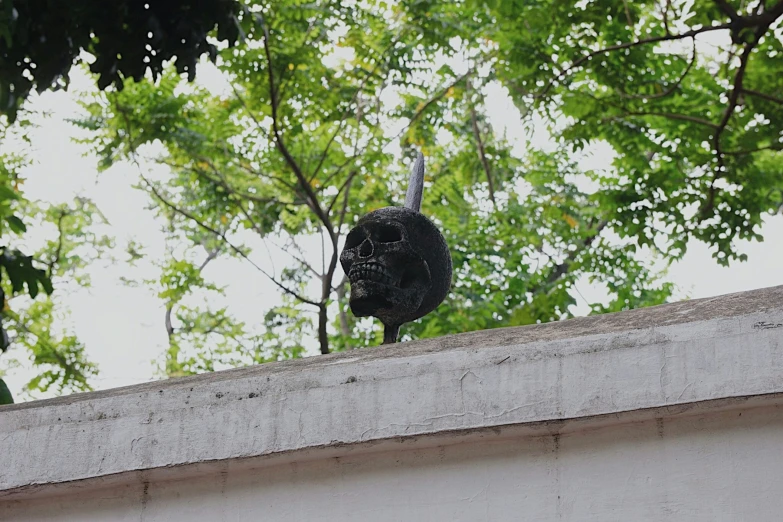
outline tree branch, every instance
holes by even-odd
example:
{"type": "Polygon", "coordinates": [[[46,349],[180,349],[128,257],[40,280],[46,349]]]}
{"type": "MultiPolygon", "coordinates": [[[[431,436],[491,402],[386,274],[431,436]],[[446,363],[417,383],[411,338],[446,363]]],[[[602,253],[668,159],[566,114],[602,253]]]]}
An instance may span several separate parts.
{"type": "MultiPolygon", "coordinates": [[[[722,152],[720,139],[722,134],[725,130],[733,114],[738,102],[742,89],[745,71],[749,60],[750,54],[757,44],[758,40],[757,40],[746,45],[740,58],[740,65],[736,73],[731,91],[729,95],[728,104],[718,125],[713,137],[713,144],[718,156],[719,166],[723,168],[722,152]]],[[[757,30],[757,36],[762,36],[760,35],[757,30]]]]}
{"type": "Polygon", "coordinates": [[[54,268],[60,260],[62,254],[64,234],[63,227],[63,222],[65,217],[70,214],[63,209],[61,209],[57,221],[58,240],[54,255],[51,261],[47,263],[47,276],[50,280],[52,278],[54,268]]]}
{"type": "Polygon", "coordinates": [[[346,344],[346,348],[351,349],[352,347],[349,343],[351,336],[351,332],[350,323],[344,308],[346,303],[346,291],[347,277],[346,275],[337,287],[336,290],[338,305],[338,313],[340,324],[340,329],[341,333],[345,339],[346,344]]]}
{"type": "Polygon", "coordinates": [[[738,35],[742,29],[754,27],[758,29],[763,27],[764,31],[775,21],[781,16],[783,16],[783,1],[779,1],[776,5],[769,9],[764,10],[764,4],[763,0],[757,7],[756,14],[743,16],[739,15],[725,0],[714,0],[725,14],[732,20],[732,31],[733,35],[738,35]]]}
{"type": "Polygon", "coordinates": [[[268,80],[270,97],[272,124],[274,140],[278,149],[293,172],[304,194],[309,201],[309,205],[311,209],[326,228],[331,238],[335,240],[333,227],[329,216],[325,214],[311,185],[305,176],[296,160],[291,155],[282,138],[279,126],[278,103],[272,60],[269,45],[270,36],[268,28],[264,20],[260,19],[262,30],[264,34],[263,43],[264,51],[267,63],[268,80]]]}
{"type": "MultiPolygon", "coordinates": [[[[157,163],[175,169],[180,169],[191,172],[209,181],[221,186],[229,193],[250,201],[263,204],[274,203],[282,203],[279,199],[272,197],[267,198],[244,192],[241,192],[232,187],[225,178],[208,158],[196,158],[200,161],[206,163],[215,174],[217,178],[212,177],[203,170],[196,167],[188,167],[171,162],[161,158],[150,158],[157,163]]],[[[297,204],[295,202],[290,204],[297,204]]]]}
{"type": "Polygon", "coordinates": [[[468,77],[475,70],[471,67],[468,71],[454,79],[454,80],[442,88],[436,95],[431,98],[420,107],[419,108],[410,119],[408,124],[399,132],[393,137],[389,139],[383,148],[384,148],[397,139],[413,125],[429,107],[444,97],[448,92],[452,88],[468,77]]]}
{"type": "MultiPolygon", "coordinates": [[[[308,44],[308,39],[312,31],[315,26],[314,19],[308,23],[308,27],[302,39],[302,44],[298,47],[300,48],[291,55],[296,56],[303,49],[307,46],[314,46],[318,39],[318,37],[308,44]]],[[[287,84],[286,77],[285,79],[287,67],[281,67],[280,69],[281,73],[277,76],[280,78],[280,90],[283,91],[287,84]]],[[[292,64],[296,69],[296,64],[291,63],[292,64]]]]}
{"type": "Polygon", "coordinates": [[[671,0],[665,0],[665,4],[662,11],[662,15],[664,27],[667,35],[671,35],[670,29],[669,27],[668,12],[671,6],[671,0]]]}
{"type": "Polygon", "coordinates": [[[696,61],[697,57],[695,38],[692,38],[692,57],[681,76],[671,86],[661,93],[650,95],[636,95],[628,94],[618,88],[617,92],[622,98],[629,99],[639,99],[648,100],[665,98],[673,93],[680,86],[682,82],[689,73],[696,61]]]}
{"type": "MultiPolygon", "coordinates": [[[[328,212],[331,214],[334,206],[343,192],[344,191],[348,192],[346,190],[350,185],[354,177],[359,173],[355,170],[353,170],[339,188],[328,208],[328,212]]],[[[339,232],[339,226],[338,229],[339,232]]]]}
{"type": "MultiPolygon", "coordinates": [[[[358,98],[359,94],[362,92],[367,81],[373,76],[380,65],[381,60],[379,59],[361,82],[342,114],[338,127],[327,142],[320,159],[313,172],[310,178],[310,182],[316,178],[326,159],[329,151],[333,143],[338,135],[342,130],[346,121],[352,105],[358,98]]],[[[398,42],[402,35],[400,34],[390,42],[384,50],[379,54],[381,58],[398,42]]]]}
{"type": "MultiPolygon", "coordinates": [[[[637,116],[642,117],[646,116],[659,117],[683,121],[686,121],[713,128],[718,128],[717,124],[707,120],[690,115],[673,113],[653,112],[647,112],[631,111],[622,105],[614,103],[605,97],[600,97],[586,91],[580,90],[576,93],[586,96],[598,102],[623,111],[623,116],[637,116]]],[[[601,121],[609,121],[617,117],[611,116],[602,119],[601,121]]]]}
{"type": "MultiPolygon", "coordinates": [[[[338,223],[337,228],[338,233],[339,233],[345,221],[349,201],[350,189],[352,181],[356,174],[356,171],[352,171],[348,177],[344,185],[341,189],[343,192],[343,202],[342,207],[340,211],[338,223]]],[[[339,193],[335,196],[335,200],[338,197],[339,193]]]]}
{"type": "Polygon", "coordinates": [[[481,164],[487,179],[490,199],[494,208],[497,208],[494,191],[494,187],[490,165],[486,157],[485,148],[478,125],[475,107],[471,104],[470,110],[471,122],[474,137],[476,141],[478,149],[481,164]]]}
{"type": "MultiPolygon", "coordinates": [[[[310,263],[309,263],[303,258],[293,253],[287,248],[283,248],[272,242],[278,249],[285,253],[300,264],[315,277],[320,278],[324,275],[315,270],[310,263]]],[[[301,253],[301,249],[295,247],[297,251],[301,253]]]]}
{"type": "Polygon", "coordinates": [[[740,17],[735,9],[725,0],[714,0],[714,2],[720,9],[723,13],[727,15],[732,22],[735,22],[740,19],[740,17]]]}
{"type": "MultiPolygon", "coordinates": [[[[578,249],[571,252],[563,262],[556,265],[553,270],[546,279],[546,284],[551,284],[567,273],[571,265],[581,250],[578,249]]],[[[582,243],[583,248],[588,248],[600,234],[603,229],[608,225],[608,221],[604,220],[599,223],[594,232],[585,238],[582,243]]]]}
{"type": "MultiPolygon", "coordinates": [[[[165,311],[164,322],[170,347],[174,341],[175,329],[173,326],[172,317],[174,302],[168,302],[165,311]]],[[[199,273],[213,260],[216,258],[220,250],[218,247],[211,250],[208,250],[206,258],[197,269],[199,273]]]]}
{"type": "Polygon", "coordinates": [[[622,0],[623,2],[626,18],[627,23],[629,27],[633,27],[634,24],[631,15],[629,7],[628,2],[627,0],[622,0]]]}
{"type": "Polygon", "coordinates": [[[252,110],[251,111],[244,99],[239,92],[234,82],[230,82],[231,86],[236,98],[240,102],[250,118],[252,119],[256,126],[268,140],[270,137],[266,130],[263,127],[260,122],[256,117],[252,110]]]}
{"type": "MultiPolygon", "coordinates": [[[[407,124],[395,135],[385,140],[380,146],[380,150],[383,150],[405,133],[421,116],[431,105],[444,97],[448,92],[452,88],[458,84],[470,74],[471,70],[456,78],[451,82],[440,90],[422,106],[417,111],[409,120],[407,124]]],[[[348,165],[359,157],[363,155],[370,146],[372,142],[368,141],[363,148],[336,168],[323,182],[321,186],[326,187],[331,180],[348,165]]],[[[336,197],[329,206],[329,215],[337,199],[336,197]]]]}
{"type": "Polygon", "coordinates": [[[717,125],[709,121],[693,116],[682,114],[654,112],[627,112],[627,115],[634,116],[646,116],[661,117],[675,120],[686,121],[713,128],[717,128],[717,125]]]}
{"type": "Polygon", "coordinates": [[[753,90],[742,87],[742,93],[748,94],[752,96],[761,98],[774,103],[778,104],[783,105],[783,98],[779,98],[772,95],[753,90]]]}
{"type": "Polygon", "coordinates": [[[319,303],[306,298],[283,285],[261,267],[251,260],[245,252],[231,242],[223,232],[217,230],[203,222],[188,212],[178,207],[164,198],[151,182],[144,176],[140,174],[142,179],[156,198],[164,205],[174,212],[183,216],[190,220],[205,230],[211,233],[224,242],[229,248],[251,264],[255,268],[269,279],[273,283],[287,294],[304,303],[319,307],[319,303]]]}
{"type": "Polygon", "coordinates": [[[165,327],[170,348],[174,341],[175,330],[173,326],[172,317],[173,307],[173,303],[167,303],[165,311],[164,322],[165,327]]]}
{"type": "Polygon", "coordinates": [[[300,197],[304,197],[299,191],[297,186],[277,176],[272,175],[259,172],[256,171],[241,162],[238,162],[238,166],[247,173],[251,175],[269,179],[280,183],[292,191],[295,195],[300,197]]]}
{"type": "MultiPolygon", "coordinates": [[[[736,73],[726,108],[713,136],[713,146],[717,159],[718,167],[714,174],[707,194],[707,198],[699,213],[701,219],[707,219],[714,208],[717,191],[715,184],[717,180],[724,176],[725,166],[725,161],[721,138],[737,106],[740,94],[743,90],[743,82],[750,55],[768,28],[770,24],[758,26],[755,31],[753,40],[745,45],[740,60],[740,64],[736,73]]],[[[783,0],[781,0],[777,7],[783,6],[783,0]]]]}
{"type": "Polygon", "coordinates": [[[668,34],[663,36],[649,38],[606,47],[589,53],[577,59],[570,65],[566,67],[550,81],[544,89],[539,93],[534,96],[538,98],[544,97],[554,85],[557,82],[566,76],[573,70],[596,56],[614,51],[626,49],[649,44],[695,37],[696,35],[711,31],[731,29],[732,24],[722,24],[715,26],[704,27],[697,29],[693,29],[677,35],[672,35],[668,34]]]}
{"type": "Polygon", "coordinates": [[[207,251],[207,256],[198,268],[198,272],[200,272],[213,260],[217,257],[220,252],[220,249],[216,247],[216,248],[207,251]]]}
{"type": "Polygon", "coordinates": [[[774,145],[764,146],[758,148],[742,150],[732,151],[724,151],[723,155],[730,156],[740,156],[768,150],[773,151],[779,151],[783,150],[783,144],[778,144],[774,145]]]}

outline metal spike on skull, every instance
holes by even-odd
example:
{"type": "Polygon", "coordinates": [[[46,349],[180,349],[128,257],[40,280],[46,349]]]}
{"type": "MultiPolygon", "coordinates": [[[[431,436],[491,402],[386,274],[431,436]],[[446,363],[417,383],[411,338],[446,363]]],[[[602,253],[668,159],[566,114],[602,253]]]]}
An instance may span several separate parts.
{"type": "Polygon", "coordinates": [[[401,325],[422,317],[434,310],[445,298],[450,288],[452,273],[452,261],[446,241],[435,225],[420,212],[424,175],[424,155],[419,152],[412,171],[404,207],[386,207],[373,211],[362,217],[348,235],[339,260],[349,280],[351,290],[349,302],[352,313],[358,317],[375,316],[385,325],[383,345],[396,342],[401,325]]]}

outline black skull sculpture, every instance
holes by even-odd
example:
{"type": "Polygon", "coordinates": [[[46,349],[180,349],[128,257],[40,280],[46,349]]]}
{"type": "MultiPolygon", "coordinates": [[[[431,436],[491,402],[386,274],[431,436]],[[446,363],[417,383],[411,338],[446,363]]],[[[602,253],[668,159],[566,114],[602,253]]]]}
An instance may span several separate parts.
{"type": "Polygon", "coordinates": [[[340,260],[351,284],[350,305],[353,314],[358,317],[375,316],[385,325],[384,344],[396,342],[400,325],[422,317],[436,308],[449,292],[452,273],[452,261],[445,239],[433,223],[419,212],[423,182],[423,156],[419,154],[412,176],[405,207],[387,207],[376,210],[362,217],[348,235],[340,260]]]}

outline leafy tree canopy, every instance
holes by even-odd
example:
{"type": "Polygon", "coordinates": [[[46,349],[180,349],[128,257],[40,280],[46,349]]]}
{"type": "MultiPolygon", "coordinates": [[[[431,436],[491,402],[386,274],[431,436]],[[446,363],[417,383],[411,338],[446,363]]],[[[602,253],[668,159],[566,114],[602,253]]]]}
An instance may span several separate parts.
{"type": "Polygon", "coordinates": [[[123,90],[109,88],[84,102],[85,116],[78,123],[93,134],[87,145],[99,156],[101,169],[129,159],[140,166],[140,185],[168,226],[169,255],[158,262],[160,278],[147,282],[164,303],[169,346],[160,366],[163,374],[176,375],[302,355],[307,339],[316,339],[321,352],[378,344],[380,329],[370,321],[356,321],[347,311],[347,283],[336,261],[346,233],[361,215],[375,208],[402,203],[409,159],[421,148],[428,162],[423,210],[440,225],[452,250],[455,272],[452,293],[434,313],[403,329],[407,339],[502,326],[537,323],[570,317],[579,298],[576,283],[588,281],[605,287],[609,299],[589,303],[594,314],[664,303],[674,292],[659,270],[683,256],[691,239],[709,243],[721,265],[743,260],[736,246],[743,239],[761,240],[758,230],[764,217],[783,209],[783,0],[732,1],[724,0],[462,1],[417,0],[350,2],[331,1],[266,3],[246,0],[237,17],[242,40],[218,51],[215,61],[228,89],[218,93],[191,84],[173,69],[165,69],[157,82],[128,80],[123,90]],[[211,296],[226,292],[209,278],[209,264],[228,257],[243,261],[275,285],[285,299],[254,325],[237,321],[230,307],[216,307],[211,296]],[[490,123],[496,96],[509,96],[517,119],[511,134],[490,123]],[[268,249],[288,255],[289,266],[277,272],[264,261],[268,249]],[[594,168],[588,160],[600,149],[608,161],[594,168]],[[145,170],[151,165],[165,168],[167,176],[154,178],[145,170]],[[318,249],[301,247],[315,237],[318,249]]]}
{"type": "Polygon", "coordinates": [[[162,72],[164,64],[175,58],[177,71],[193,77],[198,58],[207,53],[213,60],[217,52],[215,44],[206,39],[213,30],[218,40],[233,44],[239,36],[236,16],[240,5],[234,0],[161,0],[155,1],[119,0],[115,1],[79,0],[56,2],[41,0],[4,0],[0,6],[0,110],[14,119],[19,106],[33,88],[40,90],[67,86],[69,69],[85,50],[94,58],[89,69],[98,76],[98,86],[102,89],[112,84],[121,90],[125,78],[142,79],[148,70],[154,79],[162,72]]]}
{"type": "Polygon", "coordinates": [[[592,303],[597,313],[664,302],[671,293],[642,252],[655,252],[668,263],[682,256],[691,237],[711,243],[721,264],[737,258],[736,239],[755,238],[762,214],[780,209],[783,177],[778,164],[781,126],[779,25],[783,2],[743,7],[725,2],[629,2],[613,0],[586,2],[415,2],[248,4],[250,15],[241,19],[246,42],[220,54],[218,63],[234,92],[220,97],[200,89],[177,93],[178,77],[167,75],[156,85],[142,83],[86,106],[92,115],[81,124],[97,132],[95,147],[106,167],[120,158],[135,157],[146,144],[161,143],[167,150],[153,159],[172,168],[170,180],[144,184],[161,211],[181,227],[189,226],[221,242],[221,253],[251,259],[250,251],[231,242],[232,235],[250,231],[262,238],[282,238],[291,254],[298,235],[319,234],[325,238],[321,261],[313,263],[292,254],[295,271],[275,280],[294,308],[315,309],[320,350],[377,342],[377,331],[355,323],[345,312],[345,283],[335,265],[341,238],[360,215],[379,206],[399,203],[406,174],[388,148],[399,144],[409,157],[414,146],[426,150],[430,175],[424,208],[441,224],[452,247],[456,271],[452,296],[437,311],[407,330],[412,337],[565,318],[577,297],[572,285],[581,278],[604,284],[613,298],[608,304],[592,303]],[[486,92],[495,84],[505,88],[520,111],[520,123],[533,134],[548,134],[558,146],[548,153],[531,146],[520,156],[488,122],[486,92]],[[610,145],[615,157],[611,169],[589,172],[579,166],[580,152],[598,142],[610,145]],[[723,31],[729,37],[716,46],[697,45],[699,36],[723,31]],[[332,60],[336,48],[349,51],[343,62],[332,60]]]}
{"type": "Polygon", "coordinates": [[[654,246],[673,258],[681,256],[688,238],[698,238],[716,247],[715,257],[722,265],[735,258],[734,239],[758,238],[755,230],[762,214],[780,209],[782,190],[779,150],[783,149],[783,77],[781,71],[783,1],[730,2],[725,0],[698,0],[694,2],[602,0],[577,3],[555,1],[529,2],[511,0],[507,2],[410,2],[410,12],[433,46],[444,47],[449,39],[466,34],[454,30],[469,10],[482,20],[472,37],[492,41],[497,58],[493,71],[520,108],[543,112],[551,123],[560,123],[553,136],[573,151],[599,140],[609,143],[617,155],[614,172],[600,182],[601,206],[612,213],[607,218],[620,235],[634,238],[639,244],[654,246]]]}
{"type": "MultiPolygon", "coordinates": [[[[36,368],[37,372],[24,387],[25,392],[44,392],[52,390],[58,393],[90,390],[89,378],[97,374],[97,367],[86,359],[84,346],[74,334],[61,326],[67,314],[54,290],[55,286],[62,288],[67,286],[84,287],[91,283],[83,270],[104,255],[112,243],[111,239],[95,232],[94,225],[102,222],[102,215],[89,200],[79,198],[66,204],[51,204],[27,200],[21,188],[24,181],[21,170],[33,162],[29,152],[17,143],[11,146],[16,152],[0,153],[0,280],[0,300],[2,307],[0,314],[0,352],[7,367],[12,368],[26,362],[36,368]],[[39,244],[33,245],[27,239],[34,232],[39,244]]],[[[13,401],[13,396],[3,380],[0,370],[0,405],[13,401]]],[[[10,141],[15,141],[7,132],[3,137],[10,141]]],[[[19,133],[26,137],[26,129],[19,133]]]]}
{"type": "MultiPolygon", "coordinates": [[[[140,81],[148,72],[154,80],[162,73],[165,64],[174,61],[177,71],[193,79],[197,60],[206,53],[213,61],[216,56],[216,40],[233,44],[239,36],[237,16],[239,5],[235,0],[155,1],[144,2],[128,0],[113,1],[87,0],[56,2],[37,0],[7,0],[0,3],[0,112],[15,122],[19,108],[32,90],[58,89],[67,86],[70,68],[88,53],[91,71],[96,74],[98,87],[103,89],[111,85],[121,90],[127,78],[140,81]],[[208,41],[208,33],[215,37],[208,41]]],[[[70,389],[68,383],[74,378],[79,384],[76,389],[87,386],[86,376],[93,372],[89,365],[79,370],[68,359],[84,362],[81,346],[75,338],[54,340],[49,338],[52,316],[41,309],[44,303],[29,311],[28,322],[46,330],[35,333],[27,327],[19,329],[17,338],[24,344],[29,338],[38,365],[54,364],[60,370],[49,370],[42,381],[58,381],[58,372],[63,371],[62,389],[70,389]],[[49,351],[48,356],[42,356],[41,349],[49,351]]],[[[9,286],[10,294],[0,288],[0,302],[4,302],[6,295],[16,296],[25,289],[33,300],[41,289],[52,294],[51,272],[36,266],[36,260],[3,241],[0,247],[0,274],[9,286]]],[[[6,175],[0,182],[0,233],[24,233],[26,228],[22,219],[13,212],[14,203],[20,200],[20,195],[11,189],[6,175]]],[[[7,332],[0,326],[0,351],[7,351],[10,342],[7,332]]],[[[0,404],[11,400],[4,382],[0,379],[0,404]]],[[[8,163],[15,158],[3,157],[3,172],[8,175],[8,163]]],[[[39,379],[27,386],[32,389],[41,388],[39,379]]]]}

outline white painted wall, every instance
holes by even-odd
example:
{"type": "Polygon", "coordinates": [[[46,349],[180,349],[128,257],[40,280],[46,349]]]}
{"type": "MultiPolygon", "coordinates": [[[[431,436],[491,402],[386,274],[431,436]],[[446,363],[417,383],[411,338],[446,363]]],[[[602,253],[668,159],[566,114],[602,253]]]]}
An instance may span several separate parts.
{"type": "Polygon", "coordinates": [[[582,520],[587,521],[780,521],[783,513],[783,287],[536,327],[496,330],[196,377],[0,408],[0,448],[14,450],[0,452],[0,520],[39,521],[167,520],[410,521],[582,520]]]}
{"type": "Polygon", "coordinates": [[[704,415],[670,421],[649,421],[567,434],[480,442],[326,459],[232,472],[229,466],[225,472],[190,480],[148,484],[139,477],[126,486],[102,491],[92,490],[59,498],[11,501],[0,511],[7,521],[196,521],[288,520],[309,521],[496,521],[501,520],[664,521],[780,521],[783,508],[783,415],[777,406],[704,415]]]}
{"type": "Polygon", "coordinates": [[[215,521],[276,520],[317,521],[515,521],[519,520],[632,521],[780,521],[783,508],[783,412],[777,406],[695,416],[671,421],[649,421],[564,434],[500,440],[493,434],[486,441],[318,460],[236,471],[227,465],[223,472],[185,481],[145,484],[141,476],[121,487],[101,491],[89,490],[56,498],[10,501],[1,512],[4,520],[25,521],[215,521]]]}

